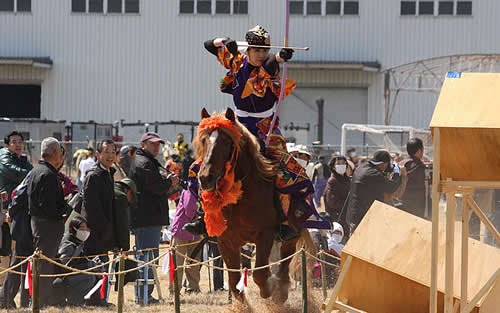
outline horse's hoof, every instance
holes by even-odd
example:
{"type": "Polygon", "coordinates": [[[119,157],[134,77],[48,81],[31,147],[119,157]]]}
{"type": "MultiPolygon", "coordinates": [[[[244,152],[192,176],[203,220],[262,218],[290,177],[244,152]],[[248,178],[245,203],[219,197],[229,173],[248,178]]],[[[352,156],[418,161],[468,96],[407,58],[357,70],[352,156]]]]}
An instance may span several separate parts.
{"type": "Polygon", "coordinates": [[[281,281],[277,289],[273,294],[272,299],[277,303],[278,303],[282,304],[286,302],[288,298],[289,287],[290,283],[288,282],[283,282],[281,281]]]}
{"type": "Polygon", "coordinates": [[[263,298],[267,298],[271,297],[276,289],[279,285],[279,281],[277,277],[275,275],[271,275],[267,280],[263,288],[260,288],[260,296],[263,298]]]}

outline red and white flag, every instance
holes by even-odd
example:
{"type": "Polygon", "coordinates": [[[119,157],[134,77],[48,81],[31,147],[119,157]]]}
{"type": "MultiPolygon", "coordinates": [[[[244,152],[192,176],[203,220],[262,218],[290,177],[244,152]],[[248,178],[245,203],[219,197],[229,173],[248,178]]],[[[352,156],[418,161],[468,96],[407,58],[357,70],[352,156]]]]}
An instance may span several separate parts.
{"type": "Polygon", "coordinates": [[[32,273],[31,269],[32,263],[32,259],[30,259],[27,263],[27,269],[26,274],[24,287],[25,289],[29,289],[29,295],[32,296],[32,273]]]}
{"type": "Polygon", "coordinates": [[[236,287],[240,292],[241,293],[244,291],[247,286],[248,269],[245,267],[243,270],[243,274],[240,279],[236,286],[236,287]]]}
{"type": "Polygon", "coordinates": [[[100,297],[101,299],[105,299],[106,288],[107,278],[108,280],[108,275],[104,274],[106,275],[103,275],[101,287],[100,292],[100,297]]]}
{"type": "Polygon", "coordinates": [[[175,270],[175,266],[173,261],[172,252],[170,252],[169,255],[169,260],[170,278],[170,284],[172,284],[174,280],[175,270]]]}

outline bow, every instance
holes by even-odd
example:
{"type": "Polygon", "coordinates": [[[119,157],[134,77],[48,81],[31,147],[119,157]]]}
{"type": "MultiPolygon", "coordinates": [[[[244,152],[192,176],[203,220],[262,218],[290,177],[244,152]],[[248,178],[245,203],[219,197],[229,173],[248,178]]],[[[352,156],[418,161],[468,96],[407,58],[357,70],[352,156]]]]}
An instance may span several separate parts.
{"type": "MultiPolygon", "coordinates": [[[[281,103],[283,101],[286,82],[287,70],[287,62],[284,62],[283,67],[283,72],[281,85],[280,94],[278,102],[276,109],[274,113],[273,119],[268,132],[265,142],[266,147],[269,145],[270,137],[274,128],[277,118],[281,103]]],[[[286,0],[286,17],[285,15],[286,21],[285,28],[284,47],[288,47],[289,24],[289,0],[286,0]]]]}

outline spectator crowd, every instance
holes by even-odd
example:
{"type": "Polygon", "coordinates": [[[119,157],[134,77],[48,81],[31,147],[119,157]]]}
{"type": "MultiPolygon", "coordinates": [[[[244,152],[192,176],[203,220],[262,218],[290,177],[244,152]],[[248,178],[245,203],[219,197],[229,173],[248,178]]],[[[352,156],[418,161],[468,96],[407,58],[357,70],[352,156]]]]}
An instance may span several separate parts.
{"type": "MultiPolygon", "coordinates": [[[[122,146],[110,140],[104,140],[91,147],[76,152],[74,156],[76,163],[76,183],[61,172],[66,152],[64,146],[54,137],[45,138],[41,144],[41,158],[33,167],[24,153],[24,139],[21,133],[13,131],[4,138],[4,148],[0,149],[0,192],[4,209],[0,214],[0,222],[9,227],[7,235],[2,230],[2,237],[10,237],[14,242],[10,266],[14,266],[37,250],[67,266],[84,270],[109,262],[109,252],[129,251],[132,247],[137,261],[146,262],[158,257],[160,242],[170,242],[181,253],[198,259],[202,253],[195,243],[202,238],[188,232],[184,226],[200,215],[199,187],[196,175],[200,166],[193,161],[191,148],[180,133],[173,150],[166,154],[159,149],[165,142],[157,133],[147,132],[141,137],[139,146],[126,145],[122,146]],[[169,205],[177,207],[174,214],[169,216],[169,205]],[[135,235],[135,246],[131,247],[130,234],[135,235]]],[[[316,246],[327,254],[327,261],[335,263],[348,239],[356,229],[374,201],[385,202],[424,219],[427,210],[427,166],[424,162],[424,146],[419,138],[411,138],[407,144],[408,158],[398,160],[386,150],[378,150],[370,158],[360,158],[354,149],[349,149],[347,155],[318,156],[316,163],[305,146],[288,145],[288,150],[306,170],[315,187],[314,201],[317,207],[324,207],[321,217],[330,222],[331,229],[310,231],[316,246]]],[[[79,274],[72,276],[40,279],[40,300],[42,306],[86,305],[109,306],[108,300],[97,292],[91,293],[98,282],[96,276],[79,274]]],[[[30,297],[19,274],[7,273],[0,289],[0,308],[29,307],[30,297]],[[13,300],[20,291],[19,304],[13,300]]],[[[179,285],[183,283],[185,293],[200,293],[200,266],[192,266],[179,273],[179,285]]],[[[135,302],[153,304],[159,301],[152,296],[154,284],[135,284],[135,302]]],[[[67,272],[43,260],[40,267],[41,274],[56,274],[67,272]]],[[[222,271],[214,270],[213,275],[214,290],[224,290],[224,279],[222,271]]],[[[214,258],[220,255],[215,238],[203,238],[208,245],[208,254],[214,258]]],[[[155,279],[150,266],[148,271],[139,269],[137,278],[155,279]]],[[[335,271],[327,269],[328,285],[335,281],[335,271]]],[[[192,263],[177,254],[176,265],[192,263]]],[[[318,264],[313,273],[316,278],[322,267],[318,264]]],[[[213,265],[223,267],[222,259],[218,258],[213,265]]],[[[26,273],[26,263],[18,270],[26,273]]],[[[106,271],[104,266],[95,271],[106,271]]],[[[170,284],[169,291],[173,292],[174,286],[170,284]]],[[[0,238],[2,245],[6,238],[0,238]]]]}

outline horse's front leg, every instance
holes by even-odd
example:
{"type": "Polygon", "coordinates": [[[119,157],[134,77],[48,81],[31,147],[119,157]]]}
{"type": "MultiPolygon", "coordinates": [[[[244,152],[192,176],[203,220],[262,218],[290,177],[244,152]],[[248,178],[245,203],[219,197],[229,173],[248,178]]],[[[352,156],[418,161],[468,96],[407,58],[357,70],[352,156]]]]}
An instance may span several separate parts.
{"type": "MultiPolygon", "coordinates": [[[[277,274],[279,281],[278,292],[274,293],[273,298],[276,302],[280,303],[284,303],[288,298],[288,293],[290,284],[289,269],[290,264],[292,259],[289,259],[279,264],[279,270],[277,274]]],[[[296,249],[296,244],[299,238],[293,239],[285,242],[281,244],[280,252],[281,260],[295,253],[296,249]]]]}
{"type": "MultiPolygon", "coordinates": [[[[233,245],[232,240],[225,240],[222,234],[222,236],[218,238],[218,244],[221,254],[226,265],[228,269],[240,269],[240,245],[233,245]]],[[[229,286],[232,293],[237,300],[241,302],[245,301],[244,293],[240,293],[236,286],[241,277],[240,272],[232,272],[232,271],[228,273],[229,281],[229,286]]]]}
{"type": "MultiPolygon", "coordinates": [[[[256,258],[255,267],[265,266],[269,264],[269,257],[273,244],[274,234],[273,230],[268,232],[263,232],[259,237],[256,243],[256,258]]],[[[261,297],[266,298],[270,297],[276,287],[277,283],[277,279],[271,276],[271,272],[268,266],[266,268],[254,271],[253,274],[253,278],[255,282],[260,288],[260,293],[261,297]]]]}

